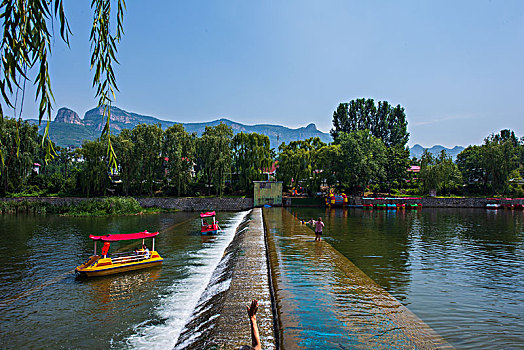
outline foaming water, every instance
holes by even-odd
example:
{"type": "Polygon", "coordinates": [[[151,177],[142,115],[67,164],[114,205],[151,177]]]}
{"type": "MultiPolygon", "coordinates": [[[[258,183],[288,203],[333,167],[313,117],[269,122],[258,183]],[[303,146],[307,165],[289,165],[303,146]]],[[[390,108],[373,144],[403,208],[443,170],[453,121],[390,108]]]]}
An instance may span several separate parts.
{"type": "MultiPolygon", "coordinates": [[[[196,349],[205,348],[206,344],[209,340],[210,332],[213,330],[220,315],[220,309],[223,301],[224,293],[229,290],[232,277],[232,269],[235,259],[235,249],[230,245],[227,249],[222,259],[214,271],[206,288],[199,298],[198,302],[191,315],[184,327],[176,345],[174,349],[196,349]]],[[[238,242],[240,236],[247,228],[248,220],[245,220],[238,226],[235,238],[238,242]]]]}
{"type": "MultiPolygon", "coordinates": [[[[208,300],[218,293],[228,288],[228,280],[217,283],[211,279],[215,270],[222,271],[228,260],[221,260],[225,250],[235,236],[235,231],[245,217],[248,212],[239,212],[232,216],[227,223],[223,224],[224,231],[211,242],[203,244],[199,249],[187,252],[187,263],[182,272],[186,277],[175,281],[169,288],[166,294],[159,302],[152,312],[151,318],[136,325],[133,330],[133,334],[124,340],[125,347],[132,348],[163,349],[173,348],[185,326],[190,320],[199,300],[208,300]],[[209,285],[213,287],[206,289],[209,285]]],[[[201,330],[197,328],[193,336],[197,336],[201,330]]]]}

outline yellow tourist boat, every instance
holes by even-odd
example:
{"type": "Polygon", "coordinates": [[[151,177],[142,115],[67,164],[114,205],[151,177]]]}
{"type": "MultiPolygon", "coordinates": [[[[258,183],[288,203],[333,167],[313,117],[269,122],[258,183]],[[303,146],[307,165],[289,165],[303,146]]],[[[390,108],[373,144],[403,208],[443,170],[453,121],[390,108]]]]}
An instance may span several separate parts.
{"type": "Polygon", "coordinates": [[[81,275],[91,277],[108,275],[128,271],[162,265],[163,259],[155,250],[155,241],[154,237],[160,233],[158,232],[152,233],[145,231],[144,232],[125,234],[109,234],[102,236],[98,236],[90,235],[90,238],[94,240],[94,255],[90,257],[87,261],[76,268],[75,271],[81,275]],[[109,249],[111,242],[124,241],[129,240],[142,240],[142,249],[129,252],[122,252],[109,254],[109,249]],[[152,238],[152,247],[151,252],[144,244],[146,238],[152,238]],[[98,240],[104,242],[102,249],[101,255],[97,255],[97,244],[98,240]]]}

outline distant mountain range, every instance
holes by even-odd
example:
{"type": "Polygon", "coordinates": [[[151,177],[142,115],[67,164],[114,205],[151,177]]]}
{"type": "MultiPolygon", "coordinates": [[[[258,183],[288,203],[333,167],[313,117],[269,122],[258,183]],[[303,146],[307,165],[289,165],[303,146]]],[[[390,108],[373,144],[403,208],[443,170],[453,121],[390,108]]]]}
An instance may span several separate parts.
{"type": "MultiPolygon", "coordinates": [[[[205,126],[214,126],[224,123],[232,128],[235,134],[241,132],[250,133],[254,132],[269,136],[271,148],[276,148],[283,142],[289,143],[290,141],[303,140],[313,137],[319,137],[323,142],[328,143],[332,141],[330,134],[319,131],[313,123],[301,128],[294,129],[282,126],[265,124],[251,125],[246,125],[226,119],[219,119],[214,121],[202,123],[180,123],[162,120],[151,116],[146,116],[126,111],[112,106],[110,128],[117,135],[122,129],[131,129],[140,124],[159,124],[164,129],[176,124],[182,124],[187,132],[191,133],[196,132],[199,137],[205,130],[205,126]]],[[[86,112],[82,120],[76,112],[64,107],[59,109],[55,118],[50,124],[49,132],[52,140],[58,145],[64,147],[68,146],[79,147],[84,140],[92,140],[98,137],[103,129],[106,120],[103,116],[103,108],[95,108],[86,112]]],[[[40,133],[45,129],[45,123],[40,126],[40,133]]],[[[38,121],[30,118],[30,122],[36,123],[38,121]]]]}
{"type": "MultiPolygon", "coordinates": [[[[454,161],[455,161],[458,154],[464,150],[464,147],[460,146],[456,146],[452,148],[448,148],[438,145],[436,145],[432,147],[427,149],[429,152],[436,156],[437,155],[443,150],[446,151],[447,154],[451,156],[454,161]]],[[[420,159],[425,149],[425,148],[418,144],[415,144],[414,146],[410,148],[410,156],[412,157],[416,157],[420,159]]]]}
{"type": "MultiPolygon", "coordinates": [[[[282,142],[289,143],[290,141],[303,140],[313,137],[319,137],[323,142],[328,143],[332,141],[330,134],[319,131],[313,123],[301,128],[294,129],[283,126],[266,124],[250,125],[241,124],[227,119],[220,119],[203,123],[180,123],[162,120],[155,117],[142,115],[126,111],[116,107],[111,107],[111,121],[110,126],[113,133],[117,134],[124,129],[131,129],[140,124],[159,124],[164,129],[176,124],[182,124],[188,133],[196,132],[199,137],[205,131],[205,126],[215,126],[223,122],[232,128],[235,134],[242,132],[250,133],[254,132],[269,136],[271,148],[277,148],[282,142]]],[[[86,112],[82,120],[74,110],[63,107],[58,110],[55,119],[50,124],[49,132],[52,140],[58,145],[64,147],[70,146],[75,147],[81,146],[84,140],[94,140],[99,136],[105,124],[102,108],[95,108],[86,112]]],[[[438,154],[443,149],[455,159],[457,154],[465,148],[458,146],[451,149],[438,145],[427,149],[434,154],[438,154]]],[[[416,143],[410,150],[410,155],[419,158],[425,149],[416,143]]],[[[45,129],[45,123],[40,126],[40,133],[45,129]]],[[[30,119],[28,121],[37,124],[38,120],[30,119]]]]}

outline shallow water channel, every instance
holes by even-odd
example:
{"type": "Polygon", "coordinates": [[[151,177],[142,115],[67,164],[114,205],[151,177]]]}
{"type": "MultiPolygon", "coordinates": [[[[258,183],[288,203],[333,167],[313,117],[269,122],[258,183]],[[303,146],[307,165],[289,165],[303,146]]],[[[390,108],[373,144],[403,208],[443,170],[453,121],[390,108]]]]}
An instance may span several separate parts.
{"type": "MultiPolygon", "coordinates": [[[[289,211],[298,219],[323,218],[325,225],[324,239],[353,264],[404,305],[450,344],[458,349],[524,349],[524,211],[494,211],[479,209],[425,209],[417,211],[366,211],[361,209],[335,210],[295,208],[289,211]]],[[[276,232],[277,239],[290,239],[289,235],[276,232]]],[[[321,246],[309,241],[322,257],[321,246]]],[[[302,283],[306,284],[309,277],[305,276],[302,283]]],[[[311,230],[311,241],[314,236],[311,230]]]]}
{"type": "MultiPolygon", "coordinates": [[[[265,211],[267,228],[277,253],[272,258],[281,268],[275,271],[277,300],[280,304],[282,344],[288,348],[369,348],[371,343],[376,348],[424,348],[424,342],[416,340],[417,336],[463,349],[524,349],[524,213],[520,211],[493,211],[462,209],[409,211],[396,212],[310,208],[290,209],[272,208],[265,211]],[[297,220],[322,217],[326,224],[323,244],[313,242],[313,232],[297,220]],[[388,308],[402,310],[393,317],[383,317],[382,310],[388,308]],[[407,329],[416,324],[411,335],[400,332],[397,326],[403,322],[407,329]],[[348,282],[348,273],[354,279],[348,282]]],[[[71,218],[54,216],[0,215],[0,347],[12,349],[25,348],[59,348],[172,349],[198,304],[227,248],[248,212],[221,212],[217,215],[224,232],[215,238],[200,237],[198,213],[181,213],[103,218],[71,218]],[[157,250],[165,259],[162,267],[91,279],[76,280],[72,270],[92,254],[93,246],[88,234],[125,233],[145,230],[161,232],[156,241],[157,250]]],[[[113,243],[110,250],[132,250],[133,246],[113,243]]]]}

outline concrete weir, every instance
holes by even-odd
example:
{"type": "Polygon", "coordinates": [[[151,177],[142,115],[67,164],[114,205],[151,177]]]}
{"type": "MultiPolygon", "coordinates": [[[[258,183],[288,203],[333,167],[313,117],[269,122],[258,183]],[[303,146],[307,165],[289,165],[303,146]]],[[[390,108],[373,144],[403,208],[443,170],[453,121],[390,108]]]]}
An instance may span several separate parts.
{"type": "Polygon", "coordinates": [[[245,216],[214,272],[210,282],[178,339],[175,349],[237,349],[243,345],[251,345],[250,329],[245,306],[253,299],[259,300],[257,319],[263,349],[424,349],[453,349],[450,345],[432,329],[365,274],[355,265],[325,241],[314,243],[312,230],[301,223],[284,208],[255,208],[245,216]]]}
{"type": "Polygon", "coordinates": [[[257,299],[259,303],[259,309],[257,313],[257,320],[263,349],[274,349],[274,331],[271,299],[269,289],[268,266],[265,247],[264,230],[262,220],[262,212],[261,208],[256,208],[251,212],[249,225],[243,236],[238,248],[238,254],[228,294],[224,301],[220,319],[217,325],[218,330],[216,338],[217,342],[223,344],[246,344],[251,345],[251,340],[249,324],[247,317],[246,306],[252,299],[257,299]]]}
{"type": "Polygon", "coordinates": [[[207,287],[194,311],[192,316],[179,337],[175,349],[237,349],[243,345],[251,345],[250,325],[248,320],[246,306],[254,299],[259,300],[259,308],[257,314],[257,321],[263,349],[275,349],[274,324],[271,297],[269,287],[268,267],[262,218],[262,212],[261,208],[255,208],[246,217],[237,229],[234,239],[227,248],[221,261],[214,272],[210,283],[207,287]]]}

